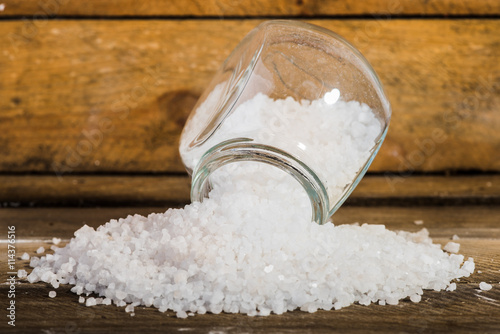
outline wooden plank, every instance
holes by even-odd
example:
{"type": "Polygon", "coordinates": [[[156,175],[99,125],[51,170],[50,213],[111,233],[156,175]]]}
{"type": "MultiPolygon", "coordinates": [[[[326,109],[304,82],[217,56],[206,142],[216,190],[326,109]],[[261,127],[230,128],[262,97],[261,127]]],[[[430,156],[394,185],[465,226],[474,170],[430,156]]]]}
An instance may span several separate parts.
{"type": "MultiPolygon", "coordinates": [[[[129,206],[190,203],[190,178],[186,175],[138,176],[124,175],[89,175],[79,176],[67,175],[59,178],[55,175],[0,175],[0,205],[7,207],[17,206],[66,205],[125,205],[129,206]]],[[[398,177],[388,173],[387,175],[366,175],[346,202],[347,205],[379,205],[466,204],[500,204],[500,174],[460,176],[422,176],[398,177]]]]}
{"type": "Polygon", "coordinates": [[[188,0],[184,1],[166,0],[152,0],[145,3],[129,0],[88,0],[83,3],[77,1],[63,0],[42,1],[34,0],[4,0],[5,8],[0,16],[34,15],[38,13],[45,13],[51,17],[68,15],[73,16],[205,16],[245,16],[328,16],[351,15],[375,15],[379,14],[404,15],[498,15],[500,11],[500,4],[495,0],[400,0],[396,1],[374,0],[361,1],[307,0],[294,1],[280,0],[273,1],[263,0],[188,0]]]}
{"type": "Polygon", "coordinates": [[[190,179],[187,175],[145,176],[74,176],[68,175],[60,178],[56,176],[29,175],[25,176],[0,176],[0,183],[2,187],[0,191],[0,203],[5,202],[4,206],[29,205],[149,205],[171,203],[188,203],[190,199],[190,179]]]}
{"type": "MultiPolygon", "coordinates": [[[[180,131],[191,108],[218,66],[243,36],[261,21],[255,20],[193,20],[171,21],[148,20],[116,21],[49,21],[36,25],[30,20],[2,22],[1,44],[9,46],[0,53],[0,171],[33,172],[57,172],[60,176],[73,172],[184,172],[177,150],[180,131]]],[[[497,111],[500,104],[500,49],[499,20],[322,20],[312,22],[337,32],[353,42],[367,57],[381,77],[393,106],[394,114],[388,137],[370,171],[392,171],[400,177],[419,171],[468,170],[500,171],[500,115],[497,111]]]]}
{"type": "MultiPolygon", "coordinates": [[[[338,225],[356,223],[382,224],[393,230],[404,230],[415,232],[424,227],[431,231],[431,237],[445,239],[449,239],[455,234],[462,238],[477,239],[500,239],[500,233],[498,221],[500,206],[464,206],[460,207],[450,206],[394,207],[390,206],[366,207],[342,206],[333,217],[333,222],[338,225]],[[414,220],[423,220],[423,225],[415,225],[414,220]]],[[[134,213],[145,215],[152,212],[164,212],[169,206],[151,207],[79,208],[1,208],[0,213],[0,228],[6,231],[8,225],[15,225],[19,239],[34,241],[39,240],[44,241],[56,237],[68,240],[73,236],[73,232],[85,224],[95,228],[112,219],[118,219],[134,213]]]]}
{"type": "MultiPolygon", "coordinates": [[[[262,317],[248,317],[243,315],[221,314],[217,315],[207,314],[177,320],[172,312],[161,313],[153,308],[137,307],[133,318],[121,308],[109,306],[86,307],[78,303],[76,295],[70,292],[68,285],[57,289],[57,298],[48,298],[48,291],[55,290],[48,285],[40,283],[32,284],[22,281],[16,287],[16,332],[31,333],[46,331],[54,333],[73,331],[103,333],[126,332],[160,332],[187,331],[191,333],[221,332],[284,333],[371,332],[375,329],[380,332],[443,332],[464,333],[477,332],[492,333],[500,331],[500,228],[497,223],[500,207],[470,206],[460,208],[450,207],[397,208],[393,207],[365,208],[343,207],[336,216],[339,223],[350,223],[366,219],[374,223],[385,222],[390,229],[415,230],[421,228],[411,221],[417,217],[424,219],[424,226],[429,229],[436,242],[443,244],[449,240],[451,229],[466,229],[471,233],[467,236],[461,234],[461,253],[467,256],[474,256],[478,271],[469,278],[457,281],[457,290],[453,292],[441,292],[425,291],[421,302],[416,304],[406,300],[395,306],[372,305],[368,306],[353,305],[338,311],[322,311],[312,314],[297,311],[278,316],[262,317]],[[489,291],[479,291],[478,283],[482,281],[492,283],[494,287],[489,291]],[[489,229],[492,233],[485,235],[483,229],[489,229]]],[[[0,229],[5,230],[8,225],[16,224],[19,257],[25,250],[33,255],[36,248],[41,245],[50,248],[49,236],[64,237],[63,245],[84,220],[93,227],[112,217],[117,217],[136,211],[142,213],[161,210],[163,208],[144,208],[72,209],[0,209],[0,229]]],[[[5,246],[0,250],[0,267],[5,268],[5,246]]],[[[13,331],[2,321],[0,329],[3,333],[13,331]]],[[[29,269],[26,262],[18,259],[17,267],[29,269]]],[[[7,285],[0,285],[0,294],[7,295],[7,285]]],[[[6,276],[2,271],[0,279],[5,282],[6,276]]]]}
{"type": "MultiPolygon", "coordinates": [[[[478,293],[477,285],[458,284],[457,291],[451,292],[425,292],[423,300],[417,304],[408,301],[404,301],[395,306],[385,306],[373,305],[367,306],[355,305],[336,311],[320,311],[312,314],[298,311],[266,317],[250,317],[238,314],[212,314],[198,315],[184,319],[179,319],[171,312],[161,313],[152,308],[136,307],[133,318],[121,308],[110,306],[85,307],[77,302],[78,298],[65,287],[58,289],[58,295],[55,299],[48,298],[49,287],[17,286],[20,292],[17,301],[19,307],[16,330],[23,333],[39,333],[44,330],[54,333],[78,332],[105,333],[169,333],[177,332],[200,333],[325,333],[417,333],[422,332],[445,333],[496,333],[500,330],[498,301],[500,297],[499,289],[478,293]]],[[[0,329],[5,334],[8,330],[6,322],[1,322],[0,329]]],[[[0,293],[7,294],[6,287],[1,286],[0,293]]]]}

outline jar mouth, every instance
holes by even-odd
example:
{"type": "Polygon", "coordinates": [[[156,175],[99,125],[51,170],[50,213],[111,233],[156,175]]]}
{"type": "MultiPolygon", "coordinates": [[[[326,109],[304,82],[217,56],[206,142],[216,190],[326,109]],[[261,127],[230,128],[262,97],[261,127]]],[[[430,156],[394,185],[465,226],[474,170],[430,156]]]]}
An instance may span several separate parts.
{"type": "Polygon", "coordinates": [[[253,140],[248,138],[237,138],[222,142],[208,150],[202,157],[194,170],[191,189],[191,198],[192,202],[200,202],[207,198],[211,189],[209,179],[210,175],[216,170],[221,167],[231,163],[242,162],[259,162],[268,164],[283,170],[300,183],[310,199],[312,212],[312,220],[321,225],[325,223],[329,217],[329,198],[325,187],[314,171],[302,162],[291,155],[281,150],[271,146],[253,143],[253,140]]]}

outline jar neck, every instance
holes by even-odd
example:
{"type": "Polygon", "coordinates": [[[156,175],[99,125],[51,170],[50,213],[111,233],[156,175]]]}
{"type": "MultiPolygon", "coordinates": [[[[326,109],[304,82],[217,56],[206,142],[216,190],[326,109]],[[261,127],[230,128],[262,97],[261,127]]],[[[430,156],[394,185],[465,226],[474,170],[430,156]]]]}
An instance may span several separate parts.
{"type": "Polygon", "coordinates": [[[213,147],[204,154],[194,170],[192,178],[191,195],[192,202],[200,202],[207,197],[211,189],[209,179],[210,175],[219,168],[228,164],[238,162],[259,162],[268,164],[276,167],[287,173],[300,183],[310,199],[312,211],[312,221],[322,224],[326,222],[329,217],[329,201],[327,192],[325,187],[315,173],[306,165],[289,154],[274,147],[261,144],[252,143],[252,140],[247,138],[238,138],[223,142],[213,147]]]}

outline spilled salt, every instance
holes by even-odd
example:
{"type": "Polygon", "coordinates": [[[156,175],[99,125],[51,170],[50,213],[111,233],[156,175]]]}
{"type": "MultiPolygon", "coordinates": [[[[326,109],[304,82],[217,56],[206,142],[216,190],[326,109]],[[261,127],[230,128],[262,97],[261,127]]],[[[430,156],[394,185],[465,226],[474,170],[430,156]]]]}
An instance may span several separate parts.
{"type": "MultiPolygon", "coordinates": [[[[305,312],[338,309],[356,303],[363,304],[396,305],[404,298],[419,302],[425,289],[439,290],[452,289],[452,280],[469,276],[474,270],[473,258],[465,261],[462,255],[446,253],[433,243],[426,228],[416,233],[390,231],[383,225],[334,225],[334,221],[321,226],[311,222],[311,210],[308,198],[301,186],[291,177],[275,167],[248,162],[223,166],[212,175],[212,190],[208,199],[187,205],[182,209],[170,209],[163,213],[153,213],[146,217],[137,215],[111,221],[95,229],[85,225],[77,231],[65,247],[55,249],[54,254],[32,259],[31,264],[34,268],[27,280],[73,285],[72,292],[99,295],[101,304],[123,306],[133,315],[134,306],[156,307],[161,313],[172,309],[180,319],[196,313],[240,313],[265,316],[299,309],[305,312]]],[[[337,102],[334,108],[317,101],[301,103],[289,99],[275,101],[260,94],[238,108],[245,108],[242,113],[235,112],[227,124],[232,124],[226,131],[233,131],[233,126],[251,123],[257,130],[266,126],[264,114],[283,108],[293,110],[289,120],[295,127],[292,135],[300,137],[301,145],[315,145],[318,151],[332,152],[325,161],[316,156],[312,158],[328,183],[329,193],[339,197],[363,165],[375,144],[381,125],[367,106],[356,102],[337,102]],[[312,124],[298,116],[307,112],[323,115],[312,124]]],[[[95,297],[79,299],[88,306],[98,305],[95,297]]],[[[197,157],[184,156],[193,166],[197,157]]],[[[286,142],[276,144],[290,152],[286,142]]]]}

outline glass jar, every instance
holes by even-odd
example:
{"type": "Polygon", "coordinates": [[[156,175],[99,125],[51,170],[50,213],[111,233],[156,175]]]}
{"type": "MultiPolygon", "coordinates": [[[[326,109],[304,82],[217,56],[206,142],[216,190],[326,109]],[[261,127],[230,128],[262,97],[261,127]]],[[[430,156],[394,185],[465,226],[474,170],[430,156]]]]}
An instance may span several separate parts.
{"type": "Polygon", "coordinates": [[[328,220],[351,193],[370,165],[385,137],[391,116],[390,106],[378,77],[365,58],[351,45],[337,34],[320,27],[296,21],[268,21],[259,25],[244,38],[222,65],[194,108],[181,134],[180,151],[183,162],[192,177],[191,201],[202,201],[211,190],[211,175],[218,169],[228,164],[247,161],[269,164],[286,172],[301,184],[310,199],[312,210],[312,220],[320,224],[328,220]]]}

